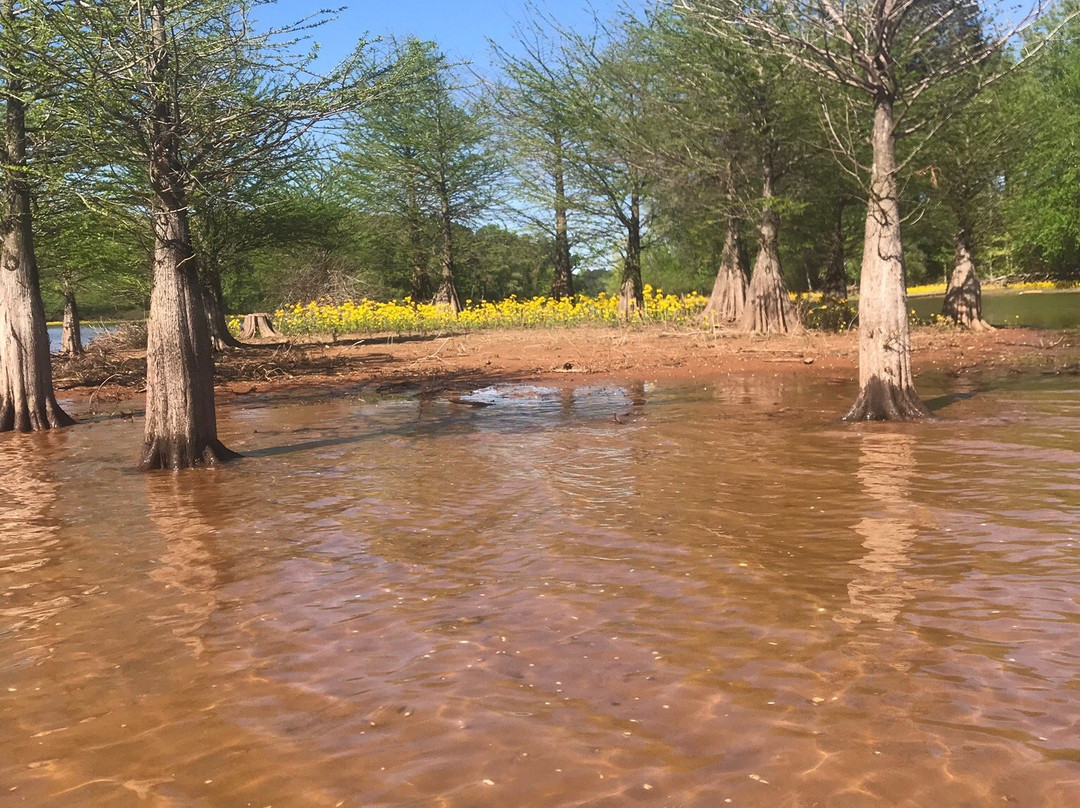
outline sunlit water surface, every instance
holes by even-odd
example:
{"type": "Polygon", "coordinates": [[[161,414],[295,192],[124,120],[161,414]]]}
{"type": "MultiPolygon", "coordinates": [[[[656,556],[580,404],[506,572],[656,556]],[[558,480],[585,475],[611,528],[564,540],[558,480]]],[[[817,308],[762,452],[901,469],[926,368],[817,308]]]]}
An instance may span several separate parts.
{"type": "Polygon", "coordinates": [[[479,392],[464,403],[356,400],[224,411],[220,431],[249,458],[216,472],[144,475],[129,471],[141,438],[139,421],[103,420],[51,434],[0,438],[0,806],[425,806],[515,808],[563,806],[1076,806],[1080,796],[1080,385],[1071,378],[999,386],[967,398],[925,388],[942,418],[931,424],[849,426],[836,421],[853,391],[806,380],[740,380],[695,389],[510,387],[479,392]]]}

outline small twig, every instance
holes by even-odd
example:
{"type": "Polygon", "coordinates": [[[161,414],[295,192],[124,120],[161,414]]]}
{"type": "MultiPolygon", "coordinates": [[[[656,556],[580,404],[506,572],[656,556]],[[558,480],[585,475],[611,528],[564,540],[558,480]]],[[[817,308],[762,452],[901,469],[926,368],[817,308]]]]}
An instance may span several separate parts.
{"type": "Polygon", "coordinates": [[[445,363],[445,360],[438,356],[438,355],[445,346],[453,337],[446,337],[436,350],[426,356],[419,358],[413,362],[413,366],[417,365],[425,360],[432,359],[445,363]]]}
{"type": "Polygon", "coordinates": [[[111,380],[120,376],[122,374],[114,373],[101,382],[90,396],[89,401],[89,406],[93,409],[94,402],[95,398],[104,386],[111,380]]]}

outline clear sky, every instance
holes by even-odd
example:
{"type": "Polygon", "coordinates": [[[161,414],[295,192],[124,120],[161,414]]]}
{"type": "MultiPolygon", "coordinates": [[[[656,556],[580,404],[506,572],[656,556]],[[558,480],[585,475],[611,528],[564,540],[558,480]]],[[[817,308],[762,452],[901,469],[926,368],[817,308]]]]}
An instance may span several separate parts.
{"type": "MultiPolygon", "coordinates": [[[[515,25],[528,19],[527,0],[356,0],[338,15],[337,20],[312,32],[312,38],[322,45],[320,62],[325,65],[333,64],[350,52],[365,32],[373,36],[393,35],[400,37],[414,35],[422,39],[435,41],[450,60],[472,62],[479,72],[487,72],[490,60],[489,38],[512,51],[515,25]]],[[[537,0],[535,6],[567,28],[592,31],[593,13],[586,0],[537,0]]],[[[256,8],[256,15],[260,23],[267,26],[296,22],[321,6],[302,0],[278,0],[277,4],[256,8]]],[[[646,6],[646,0],[593,0],[592,7],[600,19],[612,19],[623,6],[639,10],[646,6]]]]}

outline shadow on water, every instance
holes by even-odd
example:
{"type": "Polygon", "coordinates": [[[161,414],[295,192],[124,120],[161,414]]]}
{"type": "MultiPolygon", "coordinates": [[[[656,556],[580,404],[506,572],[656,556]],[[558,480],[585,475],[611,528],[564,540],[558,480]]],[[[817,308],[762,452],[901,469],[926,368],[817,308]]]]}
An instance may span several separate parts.
{"type": "Polygon", "coordinates": [[[975,397],[982,391],[973,391],[971,392],[960,392],[947,394],[926,399],[923,402],[930,411],[936,413],[959,401],[970,399],[975,397]]]}
{"type": "Polygon", "coordinates": [[[248,450],[243,452],[243,458],[266,458],[315,450],[323,448],[343,446],[363,443],[393,435],[402,436],[410,435],[415,433],[415,427],[397,427],[370,433],[366,433],[293,443],[248,450]]]}
{"type": "Polygon", "coordinates": [[[203,475],[145,475],[147,512],[151,523],[160,535],[162,552],[147,575],[175,593],[175,599],[159,612],[149,615],[150,620],[160,625],[169,625],[173,636],[189,648],[196,658],[204,653],[204,643],[199,631],[209,622],[218,605],[219,577],[211,547],[220,517],[218,503],[220,486],[203,475]]]}

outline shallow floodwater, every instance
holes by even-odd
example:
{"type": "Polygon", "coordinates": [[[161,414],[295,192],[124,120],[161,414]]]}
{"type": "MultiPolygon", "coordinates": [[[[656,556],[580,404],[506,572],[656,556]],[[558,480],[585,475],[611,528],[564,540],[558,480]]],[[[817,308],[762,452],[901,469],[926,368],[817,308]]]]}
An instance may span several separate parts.
{"type": "Polygon", "coordinates": [[[965,393],[923,386],[942,418],[932,424],[848,426],[836,422],[853,390],[806,380],[740,380],[694,389],[507,387],[476,392],[461,403],[355,400],[223,411],[220,432],[249,458],[218,471],[151,475],[128,472],[141,439],[139,421],[104,420],[48,435],[2,437],[0,456],[0,806],[359,806],[546,808],[553,806],[1074,806],[1080,803],[1080,388],[1073,377],[965,393]]]}

